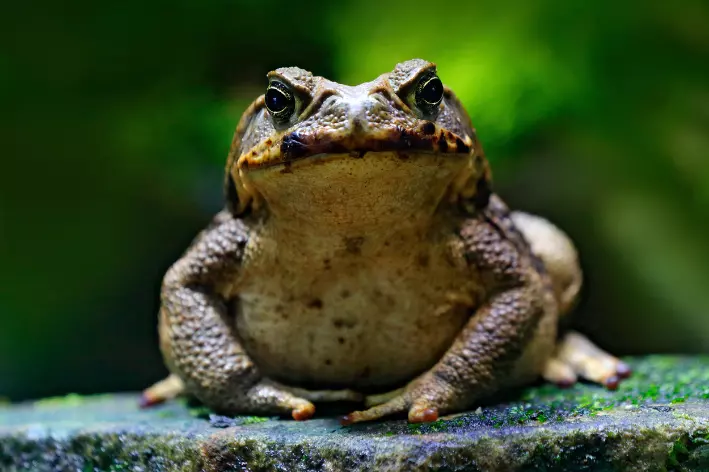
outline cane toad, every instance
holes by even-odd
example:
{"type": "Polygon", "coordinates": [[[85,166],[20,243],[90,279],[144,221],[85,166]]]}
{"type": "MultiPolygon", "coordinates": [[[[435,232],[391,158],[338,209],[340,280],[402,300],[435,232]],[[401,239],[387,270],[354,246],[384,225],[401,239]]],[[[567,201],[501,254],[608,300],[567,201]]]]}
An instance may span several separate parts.
{"type": "Polygon", "coordinates": [[[148,405],[186,391],[220,413],[289,414],[299,421],[315,414],[314,401],[361,400],[367,408],[345,416],[343,423],[371,420],[406,411],[410,422],[434,421],[441,414],[465,410],[495,391],[542,377],[559,384],[572,384],[578,376],[613,388],[630,372],[627,366],[575,332],[559,335],[558,322],[573,306],[582,282],[576,252],[568,237],[545,219],[510,210],[491,188],[491,172],[472,123],[455,94],[440,81],[434,64],[419,59],[404,62],[372,81],[355,86],[342,85],[293,66],[269,72],[267,91],[248,107],[236,129],[225,171],[226,206],[165,275],[162,287],[159,326],[162,353],[172,375],[144,392],[144,402],[148,405]]]}

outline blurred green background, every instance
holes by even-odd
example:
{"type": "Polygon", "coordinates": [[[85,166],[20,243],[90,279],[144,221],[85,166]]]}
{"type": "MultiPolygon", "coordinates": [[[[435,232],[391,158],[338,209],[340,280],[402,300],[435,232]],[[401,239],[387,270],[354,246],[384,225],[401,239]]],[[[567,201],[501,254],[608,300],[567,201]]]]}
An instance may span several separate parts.
{"type": "Polygon", "coordinates": [[[575,323],[605,347],[619,353],[709,351],[709,5],[702,0],[677,0],[673,2],[537,0],[525,3],[496,0],[420,2],[403,1],[271,2],[132,0],[109,2],[41,1],[8,4],[3,15],[0,78],[2,157],[0,175],[0,395],[16,400],[62,393],[140,389],[165,373],[157,347],[156,318],[160,277],[221,205],[221,174],[233,130],[245,106],[264,89],[267,70],[295,64],[344,83],[359,83],[392,69],[396,62],[418,56],[438,63],[441,78],[455,89],[470,113],[495,170],[496,188],[512,206],[548,216],[566,230],[579,245],[587,283],[575,323]]]}

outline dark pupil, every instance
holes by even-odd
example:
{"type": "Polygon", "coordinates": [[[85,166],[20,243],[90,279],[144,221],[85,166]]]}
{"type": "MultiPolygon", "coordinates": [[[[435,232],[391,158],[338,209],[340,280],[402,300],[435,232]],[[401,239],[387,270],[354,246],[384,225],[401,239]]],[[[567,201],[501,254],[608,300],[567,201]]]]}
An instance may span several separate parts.
{"type": "Polygon", "coordinates": [[[265,98],[268,109],[274,112],[280,112],[287,108],[289,100],[287,96],[280,90],[274,87],[270,87],[266,93],[265,98]]]}
{"type": "Polygon", "coordinates": [[[420,98],[426,102],[431,104],[435,104],[439,102],[442,98],[443,94],[443,87],[442,83],[439,78],[435,77],[429,80],[425,83],[421,89],[420,94],[420,98]]]}

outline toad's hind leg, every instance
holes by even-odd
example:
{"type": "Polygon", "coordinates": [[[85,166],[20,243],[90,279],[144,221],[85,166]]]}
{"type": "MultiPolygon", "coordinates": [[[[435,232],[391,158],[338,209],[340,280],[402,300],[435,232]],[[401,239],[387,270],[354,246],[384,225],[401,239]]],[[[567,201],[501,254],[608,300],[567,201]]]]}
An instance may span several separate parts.
{"type": "MultiPolygon", "coordinates": [[[[582,283],[582,273],[579,265],[577,252],[569,237],[561,230],[544,218],[521,212],[514,212],[511,218],[529,243],[534,254],[542,260],[550,277],[561,315],[568,313],[576,302],[582,283]]],[[[580,377],[590,381],[604,385],[610,389],[616,389],[620,381],[630,375],[630,368],[624,363],[596,346],[584,336],[574,332],[568,332],[558,343],[554,356],[548,360],[543,371],[543,378],[561,386],[570,386],[580,377]]]]}
{"type": "Polygon", "coordinates": [[[548,361],[543,373],[544,379],[562,386],[569,386],[575,382],[578,376],[589,381],[603,385],[612,390],[617,388],[621,380],[628,377],[631,371],[628,365],[599,348],[588,339],[580,334],[572,331],[567,333],[561,340],[558,345],[554,356],[548,361]]]}
{"type": "Polygon", "coordinates": [[[579,294],[582,283],[582,273],[579,265],[577,252],[571,240],[563,231],[547,220],[541,217],[521,212],[512,212],[511,217],[515,225],[522,233],[530,245],[533,253],[542,260],[546,269],[550,276],[555,296],[559,304],[559,310],[562,315],[568,313],[573,307],[579,294]]]}

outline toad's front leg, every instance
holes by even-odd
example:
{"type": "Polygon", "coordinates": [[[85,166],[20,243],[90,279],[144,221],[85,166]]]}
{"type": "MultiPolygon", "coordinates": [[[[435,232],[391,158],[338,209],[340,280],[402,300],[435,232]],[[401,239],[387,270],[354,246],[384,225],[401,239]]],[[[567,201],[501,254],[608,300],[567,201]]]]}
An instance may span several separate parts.
{"type": "Polygon", "coordinates": [[[307,419],[314,414],[315,408],[312,403],[263,378],[258,369],[243,349],[227,311],[226,301],[217,293],[219,285],[238,277],[248,236],[248,229],[242,221],[222,211],[215,219],[212,225],[199,236],[184,256],[170,268],[164,279],[161,295],[160,326],[160,344],[166,363],[173,375],[161,385],[167,389],[160,390],[161,383],[146,391],[146,395],[171,394],[182,384],[185,389],[214,410],[229,414],[243,413],[256,414],[290,414],[296,419],[307,419]]]}
{"type": "MultiPolygon", "coordinates": [[[[467,221],[460,233],[468,263],[474,266],[489,294],[488,301],[479,307],[452,345],[436,365],[408,385],[400,395],[367,410],[354,412],[343,418],[343,424],[372,420],[390,414],[408,411],[409,422],[435,421],[441,413],[460,411],[470,407],[476,400],[495,391],[502,385],[509,382],[517,363],[536,335],[540,320],[546,316],[554,316],[557,306],[552,294],[544,285],[543,275],[535,270],[531,256],[520,246],[512,242],[502,228],[482,216],[478,219],[467,221]]],[[[553,340],[554,332],[546,333],[553,340]]]]}

